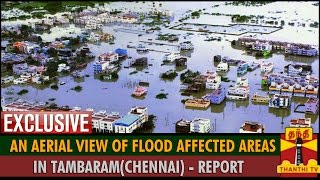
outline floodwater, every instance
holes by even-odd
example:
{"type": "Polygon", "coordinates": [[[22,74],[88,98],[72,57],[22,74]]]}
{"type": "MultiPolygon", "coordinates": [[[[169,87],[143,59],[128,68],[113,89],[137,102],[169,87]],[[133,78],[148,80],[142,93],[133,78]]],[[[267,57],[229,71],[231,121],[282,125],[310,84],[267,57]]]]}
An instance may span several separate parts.
{"type": "MultiPolygon", "coordinates": [[[[181,101],[187,97],[180,95],[180,81],[179,76],[171,81],[165,81],[160,78],[160,74],[171,69],[175,69],[174,65],[161,65],[165,52],[177,51],[177,46],[146,44],[149,48],[164,52],[151,51],[145,54],[138,54],[135,49],[128,49],[128,55],[134,59],[140,57],[148,57],[148,63],[153,65],[143,69],[139,69],[138,73],[130,75],[136,68],[121,68],[118,81],[112,82],[102,81],[94,78],[92,62],[82,71],[90,77],[85,77],[83,81],[76,81],[70,76],[61,77],[59,81],[65,81],[66,85],[59,85],[58,91],[49,88],[39,89],[29,86],[13,86],[2,88],[1,96],[14,99],[19,98],[44,102],[51,98],[55,98],[54,102],[60,105],[78,106],[84,109],[90,107],[96,110],[104,110],[126,114],[132,106],[148,106],[149,113],[157,116],[153,133],[168,133],[175,132],[175,123],[182,118],[191,120],[196,117],[209,118],[212,124],[212,133],[237,133],[244,121],[257,121],[265,125],[267,133],[276,133],[283,132],[285,127],[289,127],[289,121],[294,118],[311,117],[315,133],[319,131],[319,116],[292,112],[297,104],[306,102],[307,98],[293,98],[291,110],[272,109],[263,104],[253,104],[249,101],[226,101],[219,105],[214,105],[204,110],[185,108],[181,101]],[[134,87],[140,81],[146,81],[150,83],[146,97],[142,99],[130,97],[134,87]],[[155,99],[158,93],[168,93],[167,99],[155,99]],[[30,93],[20,96],[15,94],[22,89],[28,89],[30,93]],[[77,92],[70,89],[80,84],[83,88],[81,92],[77,92]],[[7,95],[10,90],[14,91],[14,95],[7,95]]],[[[203,72],[216,69],[212,57],[216,55],[228,56],[233,59],[241,59],[250,62],[258,62],[267,61],[275,63],[274,72],[282,72],[284,66],[290,63],[308,64],[313,66],[313,76],[319,77],[319,58],[304,58],[293,56],[285,57],[281,54],[273,54],[269,59],[258,59],[239,50],[232,48],[230,41],[241,36],[211,34],[222,37],[222,41],[203,41],[208,37],[202,33],[192,32],[194,35],[187,35],[187,31],[174,30],[161,26],[161,31],[148,34],[139,37],[136,33],[117,31],[113,29],[125,28],[141,30],[145,27],[133,25],[119,26],[105,25],[102,31],[116,35],[115,44],[103,43],[98,44],[92,43],[88,44],[92,52],[97,56],[102,53],[112,51],[118,48],[126,48],[127,44],[135,46],[151,38],[154,43],[158,33],[171,33],[179,35],[180,42],[190,40],[194,45],[194,50],[185,54],[188,58],[187,69],[203,72]]],[[[162,3],[162,8],[174,11],[175,16],[171,26],[180,24],[179,19],[185,16],[185,12],[189,10],[193,11],[206,8],[205,12],[232,14],[273,16],[282,18],[288,21],[296,19],[302,21],[310,19],[319,20],[319,11],[317,6],[311,6],[312,2],[277,2],[259,7],[227,6],[222,2],[156,2],[155,6],[159,9],[159,3],[162,3]],[[283,11],[283,13],[271,13],[277,11],[283,11]],[[216,3],[220,7],[213,7],[216,3]]],[[[275,38],[282,40],[319,45],[319,28],[295,27],[285,25],[283,29],[267,35],[256,34],[257,37],[268,38],[275,38]]],[[[110,4],[110,9],[121,9],[141,11],[153,8],[152,2],[114,2],[110,4]]],[[[250,97],[256,92],[266,96],[266,92],[261,90],[261,74],[259,69],[244,75],[249,78],[250,88],[250,97]]],[[[209,19],[190,19],[184,22],[216,25],[209,19]]],[[[236,67],[231,66],[231,70],[226,75],[230,80],[237,81],[236,67]]],[[[60,36],[58,28],[48,36],[43,35],[44,40],[49,40],[60,36]]],[[[229,25],[231,17],[226,17],[224,23],[221,17],[218,25],[229,25]]],[[[226,88],[235,83],[231,81],[227,83],[222,81],[222,87],[226,88]]],[[[122,62],[122,67],[128,66],[130,58],[122,62]]],[[[186,69],[177,69],[179,75],[186,69]]],[[[194,95],[199,98],[206,93],[194,95]]],[[[80,31],[75,27],[74,34],[80,31]]]]}

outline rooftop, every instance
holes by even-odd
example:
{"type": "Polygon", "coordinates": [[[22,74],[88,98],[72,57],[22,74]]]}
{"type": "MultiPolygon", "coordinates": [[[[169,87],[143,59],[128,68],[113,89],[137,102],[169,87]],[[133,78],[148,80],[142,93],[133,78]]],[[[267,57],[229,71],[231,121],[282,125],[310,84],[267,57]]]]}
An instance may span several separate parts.
{"type": "Polygon", "coordinates": [[[320,101],[316,98],[309,98],[307,102],[308,103],[318,103],[320,101]]]}
{"type": "Polygon", "coordinates": [[[116,125],[129,126],[135,122],[140,118],[138,115],[132,114],[128,114],[124,116],[116,121],[115,124],[116,125]]]}
{"type": "Polygon", "coordinates": [[[191,121],[182,119],[180,120],[176,123],[178,126],[186,126],[190,125],[191,121]]]}
{"type": "Polygon", "coordinates": [[[256,132],[261,128],[263,128],[263,125],[257,122],[252,122],[249,121],[245,122],[242,126],[243,130],[247,131],[256,132]]]}

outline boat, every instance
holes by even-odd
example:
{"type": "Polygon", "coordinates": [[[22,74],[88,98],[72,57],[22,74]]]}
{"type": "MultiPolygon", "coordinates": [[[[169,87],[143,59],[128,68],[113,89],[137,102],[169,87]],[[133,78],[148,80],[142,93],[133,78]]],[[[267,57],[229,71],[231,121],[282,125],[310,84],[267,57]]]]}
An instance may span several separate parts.
{"type": "Polygon", "coordinates": [[[136,48],[137,51],[140,52],[145,52],[150,50],[145,46],[141,44],[139,44],[136,48]]]}
{"type": "Polygon", "coordinates": [[[252,96],[251,100],[252,102],[263,103],[268,103],[270,99],[270,97],[268,96],[263,96],[259,95],[256,93],[252,96]]]}
{"type": "Polygon", "coordinates": [[[264,133],[264,125],[261,124],[261,123],[249,121],[246,121],[240,128],[239,132],[242,133],[264,133]]]}
{"type": "Polygon", "coordinates": [[[290,120],[290,127],[311,127],[311,118],[301,118],[297,119],[294,119],[290,120]]]}
{"type": "Polygon", "coordinates": [[[141,86],[137,86],[134,90],[135,91],[131,94],[134,96],[140,97],[141,96],[145,95],[147,92],[147,88],[141,86]]]}

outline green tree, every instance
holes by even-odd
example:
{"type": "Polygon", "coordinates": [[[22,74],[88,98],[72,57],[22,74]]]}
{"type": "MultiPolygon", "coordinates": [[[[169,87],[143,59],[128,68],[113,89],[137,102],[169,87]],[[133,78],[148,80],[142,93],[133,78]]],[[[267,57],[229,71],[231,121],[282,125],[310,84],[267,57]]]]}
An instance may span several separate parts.
{"type": "Polygon", "coordinates": [[[49,48],[47,51],[48,55],[52,57],[57,57],[58,55],[58,54],[57,50],[53,48],[49,48]]]}
{"type": "Polygon", "coordinates": [[[62,5],[62,1],[48,1],[46,6],[45,8],[49,13],[54,14],[60,11],[63,11],[64,9],[64,7],[62,5]]]}

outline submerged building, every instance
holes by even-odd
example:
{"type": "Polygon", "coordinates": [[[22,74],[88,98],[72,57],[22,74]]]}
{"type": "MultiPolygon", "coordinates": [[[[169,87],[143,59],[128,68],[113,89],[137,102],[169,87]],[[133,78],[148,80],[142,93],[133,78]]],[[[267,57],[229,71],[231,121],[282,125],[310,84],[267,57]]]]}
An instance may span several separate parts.
{"type": "Polygon", "coordinates": [[[291,96],[286,96],[278,94],[275,94],[269,101],[269,107],[274,108],[290,108],[291,106],[291,96]]]}

